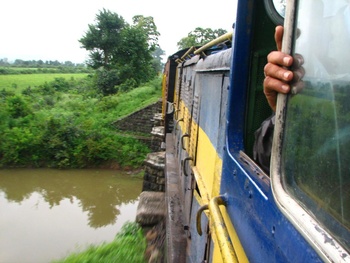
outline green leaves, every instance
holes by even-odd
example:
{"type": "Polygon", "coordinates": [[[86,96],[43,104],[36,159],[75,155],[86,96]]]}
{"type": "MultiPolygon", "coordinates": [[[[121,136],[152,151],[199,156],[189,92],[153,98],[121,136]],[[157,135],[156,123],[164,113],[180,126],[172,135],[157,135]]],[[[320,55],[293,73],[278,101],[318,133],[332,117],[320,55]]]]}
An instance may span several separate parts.
{"type": "Polygon", "coordinates": [[[154,63],[160,64],[162,60],[155,60],[152,55],[158,46],[158,39],[159,33],[152,17],[134,16],[132,25],[127,24],[122,17],[115,13],[104,9],[96,15],[96,24],[88,26],[89,28],[85,35],[79,41],[86,50],[90,51],[88,65],[93,68],[99,70],[96,75],[97,81],[97,87],[103,95],[108,95],[117,93],[116,85],[120,85],[132,78],[138,84],[147,82],[156,76],[157,71],[160,67],[154,63]],[[112,70],[111,74],[105,73],[112,70]]]}
{"type": "Polygon", "coordinates": [[[204,28],[198,27],[193,30],[193,31],[189,32],[187,37],[182,38],[177,44],[177,45],[179,49],[183,49],[188,48],[194,46],[201,46],[209,42],[226,33],[227,33],[227,31],[223,29],[215,29],[215,30],[208,28],[202,29],[204,28]]]}
{"type": "Polygon", "coordinates": [[[79,41],[86,50],[90,51],[90,60],[91,58],[90,66],[96,69],[100,66],[107,68],[111,68],[110,61],[112,58],[113,51],[118,47],[119,43],[119,35],[121,31],[125,26],[125,20],[117,14],[104,9],[96,15],[96,24],[92,25],[88,25],[89,28],[85,35],[79,41]]]}
{"type": "MultiPolygon", "coordinates": [[[[123,134],[118,134],[112,124],[116,120],[158,100],[160,96],[160,79],[156,79],[145,87],[134,88],[129,92],[116,95],[102,96],[91,90],[92,79],[88,78],[77,81],[62,79],[56,79],[38,87],[34,87],[25,92],[16,94],[3,90],[0,95],[0,166],[25,166],[71,168],[89,167],[110,164],[117,164],[123,166],[139,167],[150,149],[139,141],[123,134]]],[[[129,85],[135,85],[134,81],[130,80],[129,85]]],[[[127,91],[126,86],[121,87],[127,91]]]]}

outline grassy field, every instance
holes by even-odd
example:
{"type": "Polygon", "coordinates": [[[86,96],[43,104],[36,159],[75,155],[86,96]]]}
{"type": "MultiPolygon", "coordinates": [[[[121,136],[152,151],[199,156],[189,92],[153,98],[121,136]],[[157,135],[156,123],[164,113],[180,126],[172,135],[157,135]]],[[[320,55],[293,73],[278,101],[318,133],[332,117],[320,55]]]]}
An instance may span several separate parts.
{"type": "Polygon", "coordinates": [[[19,92],[28,87],[29,86],[33,87],[52,81],[56,78],[60,78],[71,79],[71,78],[78,79],[82,78],[88,75],[87,73],[69,73],[65,74],[61,73],[55,74],[30,74],[8,75],[0,75],[0,90],[4,89],[19,92]]]}

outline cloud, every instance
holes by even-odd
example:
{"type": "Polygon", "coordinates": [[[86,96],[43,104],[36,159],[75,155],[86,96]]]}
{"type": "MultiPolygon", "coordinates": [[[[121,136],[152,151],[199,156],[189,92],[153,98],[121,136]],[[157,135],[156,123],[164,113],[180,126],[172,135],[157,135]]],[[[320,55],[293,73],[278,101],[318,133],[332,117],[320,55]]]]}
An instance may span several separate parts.
{"type": "Polygon", "coordinates": [[[234,21],[235,15],[236,0],[220,2],[218,6],[209,5],[199,1],[180,0],[176,1],[144,0],[96,0],[92,1],[74,0],[49,1],[45,0],[12,0],[2,3],[0,18],[0,58],[6,58],[10,60],[19,59],[29,60],[34,59],[65,61],[69,60],[76,63],[83,62],[87,57],[87,52],[80,48],[79,40],[85,33],[89,24],[93,24],[97,13],[104,8],[116,13],[124,18],[128,23],[132,23],[132,17],[136,15],[152,16],[161,35],[159,39],[160,47],[166,51],[166,57],[177,51],[176,43],[197,27],[217,29],[222,28],[229,31],[234,21]]]}

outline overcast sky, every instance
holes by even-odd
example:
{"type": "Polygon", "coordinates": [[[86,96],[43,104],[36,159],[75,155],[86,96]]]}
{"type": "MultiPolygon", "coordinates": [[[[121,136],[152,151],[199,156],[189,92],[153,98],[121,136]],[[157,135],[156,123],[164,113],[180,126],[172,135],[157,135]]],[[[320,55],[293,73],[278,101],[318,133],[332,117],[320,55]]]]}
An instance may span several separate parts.
{"type": "Polygon", "coordinates": [[[11,61],[16,59],[31,60],[57,60],[61,62],[70,61],[77,63],[84,62],[87,58],[87,52],[81,48],[78,41],[88,29],[88,24],[94,24],[97,13],[104,8],[116,13],[124,18],[128,23],[132,24],[132,17],[136,15],[152,16],[160,33],[159,44],[166,53],[166,57],[177,51],[176,43],[197,27],[216,29],[221,28],[231,31],[235,15],[236,0],[226,0],[218,2],[212,1],[201,1],[179,0],[174,1],[160,0],[63,0],[56,1],[48,0],[4,0],[0,5],[0,58],[7,58],[11,61]]]}

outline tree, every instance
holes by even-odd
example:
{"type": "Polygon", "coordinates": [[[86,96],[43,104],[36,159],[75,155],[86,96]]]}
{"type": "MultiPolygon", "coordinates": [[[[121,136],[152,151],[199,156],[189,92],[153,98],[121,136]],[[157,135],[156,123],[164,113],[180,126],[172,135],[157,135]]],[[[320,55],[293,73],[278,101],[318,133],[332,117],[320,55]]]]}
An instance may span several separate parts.
{"type": "Polygon", "coordinates": [[[133,21],[133,26],[126,23],[123,18],[114,13],[103,9],[96,17],[96,24],[90,25],[87,33],[79,40],[83,47],[89,51],[90,60],[87,64],[91,67],[100,71],[96,75],[96,79],[97,88],[105,95],[113,94],[118,91],[118,86],[123,85],[123,91],[132,88],[141,83],[146,82],[155,76],[156,70],[153,64],[152,52],[158,47],[158,39],[159,33],[152,17],[134,16],[133,21]],[[113,71],[114,77],[104,71],[113,71]],[[98,80],[104,76],[105,80],[98,80]]]}
{"type": "Polygon", "coordinates": [[[153,58],[152,62],[152,66],[157,73],[162,71],[164,65],[162,61],[162,57],[161,56],[165,55],[165,51],[163,50],[159,47],[157,47],[153,52],[152,54],[153,58]]]}
{"type": "Polygon", "coordinates": [[[226,33],[227,33],[227,31],[223,29],[217,29],[213,30],[209,28],[204,29],[200,27],[197,27],[196,29],[188,33],[188,36],[181,39],[177,44],[178,48],[181,49],[187,48],[193,46],[201,46],[209,42],[226,33]]]}
{"type": "Polygon", "coordinates": [[[89,28],[85,35],[79,41],[86,50],[90,51],[88,65],[95,69],[96,69],[102,66],[107,69],[111,67],[110,62],[113,58],[113,54],[118,46],[120,39],[120,34],[124,27],[126,23],[122,17],[117,14],[104,9],[96,15],[96,24],[93,25],[89,24],[88,26],[89,28]]]}
{"type": "Polygon", "coordinates": [[[121,83],[118,76],[118,71],[116,70],[106,70],[102,68],[101,68],[97,70],[96,69],[95,77],[94,81],[96,86],[100,93],[101,93],[105,96],[106,96],[117,93],[118,89],[117,90],[117,86],[121,83]]]}
{"type": "Polygon", "coordinates": [[[155,73],[151,66],[152,57],[147,41],[147,35],[143,29],[139,27],[131,26],[126,26],[121,33],[121,40],[120,45],[116,51],[113,62],[119,70],[120,81],[124,82],[130,79],[134,79],[138,85],[149,80],[155,76],[155,73]]]}
{"type": "Polygon", "coordinates": [[[147,36],[147,41],[149,45],[149,50],[154,51],[158,45],[158,38],[160,34],[157,30],[153,17],[145,17],[141,15],[138,15],[133,17],[133,22],[134,26],[141,28],[145,33],[147,36]]]}

